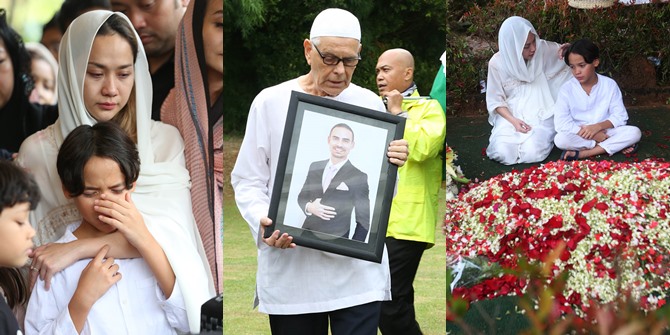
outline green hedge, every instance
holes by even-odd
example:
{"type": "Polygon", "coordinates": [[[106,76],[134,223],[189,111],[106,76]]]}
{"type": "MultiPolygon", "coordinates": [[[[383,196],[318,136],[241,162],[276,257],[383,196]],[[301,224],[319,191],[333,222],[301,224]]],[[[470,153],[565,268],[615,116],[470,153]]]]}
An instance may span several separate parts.
{"type": "Polygon", "coordinates": [[[479,93],[479,81],[485,78],[488,60],[497,49],[496,45],[499,26],[507,17],[515,15],[522,16],[529,20],[543,39],[559,42],[569,42],[581,38],[589,38],[601,48],[601,64],[599,71],[619,81],[630,71],[630,64],[636,60],[654,57],[661,59],[661,64],[656,68],[657,84],[662,85],[670,85],[670,4],[655,3],[644,5],[626,6],[619,4],[606,8],[584,10],[569,7],[566,0],[547,1],[543,0],[528,0],[524,1],[506,0],[476,0],[466,5],[454,2],[448,11],[447,63],[448,97],[447,108],[451,114],[458,114],[471,100],[484,100],[484,95],[479,93]],[[465,39],[466,35],[493,42],[491,48],[477,55],[473,54],[465,39]]]}

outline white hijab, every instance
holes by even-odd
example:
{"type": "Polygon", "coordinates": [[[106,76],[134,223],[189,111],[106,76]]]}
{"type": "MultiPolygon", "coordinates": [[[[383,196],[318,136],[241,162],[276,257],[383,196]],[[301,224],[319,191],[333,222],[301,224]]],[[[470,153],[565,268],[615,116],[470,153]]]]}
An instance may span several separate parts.
{"type": "Polygon", "coordinates": [[[501,26],[498,37],[499,48],[506,70],[510,76],[529,85],[522,89],[524,98],[519,99],[519,104],[513,112],[518,117],[534,125],[553,116],[553,107],[556,95],[549,83],[547,73],[557,72],[564,66],[557,62],[559,55],[551,55],[546,48],[546,41],[540,39],[532,24],[524,18],[517,16],[513,16],[506,19],[501,26]],[[522,51],[530,33],[534,34],[536,50],[534,55],[527,63],[523,58],[522,51]]]}
{"type": "Polygon", "coordinates": [[[184,162],[183,141],[174,127],[151,120],[152,83],[145,52],[138,36],[127,17],[121,13],[102,10],[94,10],[81,15],[72,22],[61,41],[59,58],[61,67],[58,75],[59,97],[59,117],[54,125],[55,136],[58,148],[73,129],[83,124],[92,125],[97,122],[86,109],[83,96],[85,75],[90,51],[99,28],[113,14],[123,18],[135,35],[138,48],[134,69],[137,134],[137,143],[141,163],[140,174],[135,191],[132,196],[148,227],[165,252],[173,268],[186,305],[191,332],[200,332],[200,306],[214,295],[213,282],[192,212],[190,193],[190,178],[184,162]],[[170,157],[167,161],[156,162],[154,157],[170,157]],[[173,154],[176,148],[181,148],[177,155],[173,154]]]}
{"type": "MultiPolygon", "coordinates": [[[[61,132],[56,132],[59,148],[65,137],[76,127],[82,125],[93,125],[97,122],[86,109],[83,96],[84,82],[90,51],[97,33],[102,24],[112,15],[119,15],[132,25],[125,15],[104,10],[94,10],[81,15],[73,21],[62,38],[59,54],[60,68],[58,79],[58,85],[62,90],[59,95],[59,117],[56,123],[61,132]]],[[[143,171],[146,164],[152,164],[154,160],[150,134],[151,126],[151,120],[150,116],[152,96],[152,84],[146,55],[137,33],[132,29],[138,42],[138,54],[136,58],[134,70],[137,120],[137,129],[138,147],[143,171]]]]}
{"type": "Polygon", "coordinates": [[[542,73],[543,69],[543,44],[537,33],[531,23],[524,18],[516,16],[508,17],[502,24],[498,36],[499,50],[503,58],[506,70],[514,77],[519,80],[525,82],[531,82],[542,73]],[[530,32],[535,36],[536,51],[534,56],[526,63],[521,54],[530,32]]]}

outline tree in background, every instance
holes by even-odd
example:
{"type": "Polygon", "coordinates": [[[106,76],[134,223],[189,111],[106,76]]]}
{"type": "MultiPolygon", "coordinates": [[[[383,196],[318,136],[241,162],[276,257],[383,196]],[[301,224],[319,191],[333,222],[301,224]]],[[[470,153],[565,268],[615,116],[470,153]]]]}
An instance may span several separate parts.
{"type": "Polygon", "coordinates": [[[617,81],[626,99],[670,84],[670,4],[657,0],[645,5],[627,6],[617,2],[612,7],[592,9],[578,9],[568,6],[568,0],[523,0],[489,0],[449,1],[447,47],[447,94],[449,114],[458,114],[478,106],[485,114],[485,96],[481,92],[480,81],[486,80],[487,62],[497,50],[497,33],[502,22],[508,17],[514,15],[522,16],[532,22],[540,37],[547,40],[561,42],[571,42],[580,38],[589,38],[601,48],[601,61],[598,72],[611,77],[617,81]]]}
{"type": "Polygon", "coordinates": [[[224,0],[224,133],[243,133],[249,108],[253,99],[263,88],[277,84],[308,72],[308,66],[303,56],[302,41],[308,37],[311,24],[315,16],[322,10],[329,7],[338,7],[351,11],[360,19],[362,32],[362,60],[357,67],[352,82],[375,91],[375,66],[378,56],[386,49],[400,47],[410,50],[416,58],[415,77],[419,88],[426,93],[430,91],[435,74],[440,65],[439,58],[445,50],[446,22],[446,0],[428,0],[405,3],[400,1],[390,6],[388,1],[378,0],[339,0],[329,1],[321,0],[306,2],[283,0],[224,0]]]}
{"type": "Polygon", "coordinates": [[[0,0],[0,8],[5,8],[8,14],[8,22],[23,38],[25,42],[35,42],[40,40],[43,25],[50,20],[53,15],[61,6],[63,0],[0,0]]]}

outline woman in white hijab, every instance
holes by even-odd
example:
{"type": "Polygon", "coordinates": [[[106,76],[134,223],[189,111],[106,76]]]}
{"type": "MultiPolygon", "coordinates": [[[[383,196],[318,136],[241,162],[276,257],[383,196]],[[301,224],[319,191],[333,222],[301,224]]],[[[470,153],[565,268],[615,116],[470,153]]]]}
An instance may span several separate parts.
{"type": "Polygon", "coordinates": [[[504,20],[498,35],[499,51],[489,60],[486,101],[489,114],[489,122],[493,127],[486,152],[489,158],[507,165],[538,162],[544,160],[552,150],[555,133],[553,121],[553,107],[559,89],[564,82],[570,79],[571,73],[559,55],[564,46],[540,39],[532,24],[522,17],[514,16],[504,20]]]}
{"type": "MultiPolygon", "coordinates": [[[[54,241],[64,234],[64,226],[81,218],[70,200],[64,196],[56,169],[57,152],[65,137],[76,127],[83,124],[92,125],[98,122],[111,120],[120,124],[137,143],[141,163],[140,174],[132,200],[144,217],[146,223],[167,255],[183,293],[192,333],[200,330],[200,306],[215,294],[211,274],[194,219],[191,205],[189,175],[185,167],[182,138],[176,128],[150,119],[152,94],[150,76],[145,53],[139,38],[127,17],[120,13],[99,10],[83,14],[72,22],[62,39],[60,50],[60,70],[58,76],[58,91],[59,117],[55,124],[27,138],[21,146],[18,159],[19,163],[33,173],[44,197],[29,217],[37,232],[35,239],[36,245],[43,245],[54,241]],[[134,64],[118,64],[118,57],[109,56],[128,46],[108,45],[109,52],[92,52],[93,43],[97,35],[120,34],[130,43],[134,64]],[[122,16],[121,24],[109,32],[99,28],[112,15],[122,16]]],[[[109,256],[117,258],[135,257],[139,255],[118,232],[93,242],[76,241],[62,245],[51,244],[36,249],[33,254],[32,270],[48,282],[52,274],[82,258],[92,258],[105,243],[111,245],[109,256]]]]}

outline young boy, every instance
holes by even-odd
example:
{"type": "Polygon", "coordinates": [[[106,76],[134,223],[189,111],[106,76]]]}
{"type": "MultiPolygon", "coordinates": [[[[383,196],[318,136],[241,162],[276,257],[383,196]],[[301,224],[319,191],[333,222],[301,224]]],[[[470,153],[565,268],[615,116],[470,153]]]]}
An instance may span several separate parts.
{"type": "Polygon", "coordinates": [[[139,174],[140,163],[136,146],[127,134],[113,122],[103,122],[92,126],[81,126],[72,131],[63,142],[57,157],[57,169],[66,196],[72,199],[82,218],[80,222],[69,225],[59,242],[98,237],[119,230],[143,257],[141,258],[116,260],[105,256],[110,247],[103,246],[93,260],[80,260],[52,278],[51,288],[47,291],[41,281],[34,288],[28,306],[26,318],[26,334],[173,334],[189,330],[183,299],[172,268],[163,250],[147,228],[141,215],[130,197],[139,174]]]}
{"type": "Polygon", "coordinates": [[[24,266],[33,247],[32,239],[35,232],[28,220],[29,211],[35,207],[39,201],[40,195],[35,181],[19,167],[11,162],[2,160],[0,164],[0,273],[0,287],[4,294],[0,294],[0,334],[21,334],[17,321],[10,307],[24,303],[27,299],[27,285],[19,272],[15,268],[24,266]]]}
{"type": "Polygon", "coordinates": [[[637,127],[626,125],[628,115],[623,103],[621,93],[615,81],[608,77],[597,74],[595,70],[599,64],[599,48],[589,40],[583,39],[575,42],[565,51],[564,60],[571,69],[574,77],[565,83],[561,87],[555,107],[554,120],[557,133],[554,140],[557,147],[564,150],[561,156],[561,160],[572,161],[606,153],[612,155],[620,151],[627,155],[637,151],[641,133],[637,127]]]}

